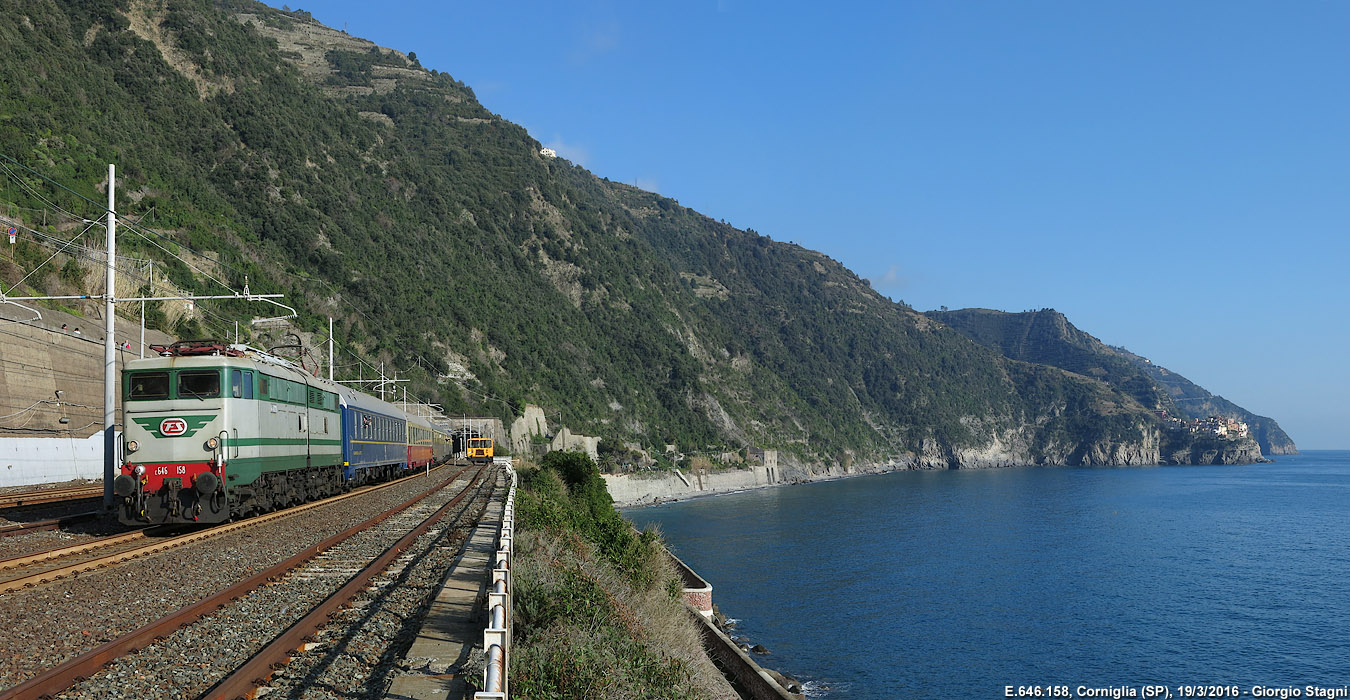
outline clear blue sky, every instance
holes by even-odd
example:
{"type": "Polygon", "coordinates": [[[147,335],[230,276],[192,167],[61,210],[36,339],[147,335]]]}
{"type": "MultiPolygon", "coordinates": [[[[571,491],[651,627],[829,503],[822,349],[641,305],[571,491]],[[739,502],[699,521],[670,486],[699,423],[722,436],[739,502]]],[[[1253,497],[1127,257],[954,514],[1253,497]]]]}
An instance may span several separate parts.
{"type": "Polygon", "coordinates": [[[1275,417],[1302,449],[1350,448],[1350,369],[1346,364],[1350,199],[1350,4],[1326,2],[784,2],[383,2],[337,0],[299,6],[326,24],[404,52],[471,85],[484,105],[596,174],[658,191],[714,218],[824,252],[872,282],[876,290],[921,309],[983,307],[1014,311],[1052,307],[1106,343],[1126,346],[1259,414],[1275,417]]]}

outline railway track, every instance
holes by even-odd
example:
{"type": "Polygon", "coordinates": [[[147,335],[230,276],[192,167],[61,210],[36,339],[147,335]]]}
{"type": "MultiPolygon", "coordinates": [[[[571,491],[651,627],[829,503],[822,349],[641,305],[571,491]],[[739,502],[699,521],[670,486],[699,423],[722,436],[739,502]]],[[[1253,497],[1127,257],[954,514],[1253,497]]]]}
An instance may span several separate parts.
{"type": "Polygon", "coordinates": [[[334,497],[271,513],[213,527],[173,526],[151,527],[0,560],[0,594],[55,581],[65,577],[112,566],[126,561],[229,534],[237,531],[264,526],[277,520],[299,516],[309,510],[363,495],[399,483],[394,481],[361,488],[334,497]]]}
{"type": "Polygon", "coordinates": [[[0,527],[0,537],[3,537],[37,531],[57,529],[64,526],[97,518],[102,515],[102,511],[87,511],[66,515],[61,517],[29,522],[22,522],[0,527]]]}
{"type": "MultiPolygon", "coordinates": [[[[427,552],[443,545],[457,525],[443,521],[458,508],[455,519],[476,519],[469,504],[484,502],[498,473],[485,483],[483,470],[461,469],[447,479],[436,479],[431,487],[378,516],[359,523],[299,551],[284,561],[268,566],[222,590],[110,640],[23,683],[0,692],[0,700],[41,697],[65,691],[61,697],[232,697],[248,695],[296,650],[315,647],[325,622],[349,601],[372,587],[382,588],[428,558],[427,552]]],[[[276,514],[305,517],[300,508],[276,514]]]]}
{"type": "MultiPolygon", "coordinates": [[[[157,540],[156,545],[146,546],[144,541],[152,538],[145,529],[94,539],[76,544],[0,560],[0,594],[57,580],[65,576],[113,565],[121,561],[159,551],[156,547],[167,547],[172,540],[157,540]]],[[[167,534],[172,531],[166,529],[152,534],[167,534]]]]}
{"type": "Polygon", "coordinates": [[[92,500],[102,498],[104,490],[102,484],[97,485],[19,492],[13,492],[0,494],[0,510],[7,509],[26,508],[36,506],[68,501],[92,500]]]}

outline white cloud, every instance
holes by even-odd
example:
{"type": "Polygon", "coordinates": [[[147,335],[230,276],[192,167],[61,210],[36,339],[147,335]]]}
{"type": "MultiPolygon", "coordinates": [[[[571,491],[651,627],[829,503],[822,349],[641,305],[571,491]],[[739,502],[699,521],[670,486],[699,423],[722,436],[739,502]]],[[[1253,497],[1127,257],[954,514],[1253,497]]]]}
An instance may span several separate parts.
{"type": "Polygon", "coordinates": [[[617,21],[611,20],[583,27],[577,39],[576,46],[570,54],[571,61],[575,64],[582,64],[587,63],[593,59],[618,49],[621,43],[621,27],[617,21]]]}
{"type": "Polygon", "coordinates": [[[885,289],[900,289],[908,286],[909,281],[908,277],[902,275],[899,265],[891,265],[887,271],[879,277],[870,277],[869,280],[873,288],[879,291],[885,289]]]}

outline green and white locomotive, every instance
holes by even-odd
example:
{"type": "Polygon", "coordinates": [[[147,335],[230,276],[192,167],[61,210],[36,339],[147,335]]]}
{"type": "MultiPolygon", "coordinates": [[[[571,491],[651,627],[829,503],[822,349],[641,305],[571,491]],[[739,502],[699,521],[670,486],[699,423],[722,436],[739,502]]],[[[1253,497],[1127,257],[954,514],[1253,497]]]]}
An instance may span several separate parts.
{"type": "MultiPolygon", "coordinates": [[[[345,487],[340,386],[312,376],[287,360],[244,346],[227,346],[215,341],[185,341],[155,348],[161,356],[128,362],[123,375],[123,455],[113,488],[120,501],[119,518],[127,524],[224,522],[235,515],[264,512],[341,492],[345,487]]],[[[387,470],[391,476],[398,465],[392,463],[387,470]]]]}

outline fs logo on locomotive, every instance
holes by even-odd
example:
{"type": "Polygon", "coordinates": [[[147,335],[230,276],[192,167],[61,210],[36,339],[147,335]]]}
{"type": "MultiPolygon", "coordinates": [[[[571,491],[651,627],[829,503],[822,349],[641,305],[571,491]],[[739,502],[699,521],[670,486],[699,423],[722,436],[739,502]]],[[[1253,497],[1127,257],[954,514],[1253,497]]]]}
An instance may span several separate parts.
{"type": "Polygon", "coordinates": [[[133,420],[143,428],[158,437],[190,437],[212,420],[216,416],[210,415],[190,415],[181,417],[157,418],[134,418],[133,420]]]}

